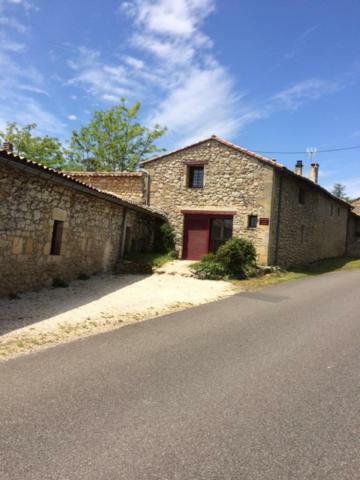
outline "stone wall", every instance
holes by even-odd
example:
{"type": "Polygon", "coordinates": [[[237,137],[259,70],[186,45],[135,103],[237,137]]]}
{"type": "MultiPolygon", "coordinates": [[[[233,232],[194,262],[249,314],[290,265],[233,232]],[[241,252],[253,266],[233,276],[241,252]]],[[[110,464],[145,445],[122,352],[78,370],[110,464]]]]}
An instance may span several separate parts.
{"type": "MultiPolygon", "coordinates": [[[[281,188],[280,221],[277,239],[273,246],[275,250],[272,254],[275,263],[285,267],[294,265],[310,263],[322,259],[336,257],[344,255],[346,251],[346,242],[349,207],[332,198],[314,185],[293,176],[284,174],[277,181],[277,191],[276,198],[279,199],[281,188]],[[299,188],[305,189],[305,203],[301,204],[299,200],[299,188]]],[[[272,223],[278,223],[275,215],[272,223]]]]}
{"type": "Polygon", "coordinates": [[[347,246],[347,255],[351,257],[360,257],[360,216],[354,213],[351,213],[349,219],[348,227],[347,246]]]}
{"type": "Polygon", "coordinates": [[[104,191],[114,194],[139,204],[145,204],[145,175],[140,172],[67,172],[68,175],[82,182],[104,191]]]}
{"type": "Polygon", "coordinates": [[[358,198],[356,199],[351,202],[354,208],[353,212],[358,215],[360,215],[360,198],[358,198]]]}
{"type": "Polygon", "coordinates": [[[77,278],[81,274],[92,274],[111,270],[117,262],[122,245],[128,250],[147,250],[152,249],[154,223],[159,220],[150,213],[125,206],[118,200],[100,198],[91,192],[80,191],[72,185],[72,181],[59,182],[56,174],[29,168],[25,169],[10,163],[4,164],[0,155],[0,295],[15,293],[52,284],[53,280],[57,278],[67,281],[77,278]],[[60,255],[50,255],[51,245],[55,220],[62,222],[63,230],[60,255]],[[124,225],[127,232],[128,238],[124,237],[124,225]],[[128,213],[124,223],[125,208],[128,213]]]}
{"type": "Polygon", "coordinates": [[[237,151],[213,139],[208,141],[168,155],[164,158],[148,162],[144,165],[150,176],[150,205],[165,212],[176,233],[176,248],[182,255],[183,239],[183,218],[182,210],[193,209],[219,211],[235,211],[233,227],[233,235],[247,238],[253,241],[256,247],[260,263],[268,264],[268,252],[270,225],[258,225],[255,229],[248,228],[248,215],[256,215],[260,218],[270,219],[272,194],[273,174],[273,168],[244,153],[237,151]],[[187,166],[185,162],[204,161],[204,189],[192,189],[187,187],[187,166]]]}

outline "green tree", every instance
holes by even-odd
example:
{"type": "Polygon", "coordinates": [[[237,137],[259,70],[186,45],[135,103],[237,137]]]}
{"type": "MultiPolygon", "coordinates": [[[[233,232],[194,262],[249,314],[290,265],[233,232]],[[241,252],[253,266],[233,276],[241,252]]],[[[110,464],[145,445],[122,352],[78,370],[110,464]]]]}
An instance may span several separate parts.
{"type": "Polygon", "coordinates": [[[156,124],[152,131],[141,125],[137,118],[141,105],[139,101],[130,107],[126,106],[125,100],[121,99],[120,104],[106,111],[98,111],[94,113],[89,124],[78,131],[74,131],[71,138],[69,151],[72,161],[83,166],[88,171],[122,171],[126,170],[131,171],[135,170],[139,163],[150,155],[162,151],[153,143],[167,131],[156,124]]]}
{"type": "Polygon", "coordinates": [[[350,199],[346,194],[346,188],[343,184],[339,183],[335,183],[334,185],[331,193],[335,196],[341,199],[346,201],[350,201],[350,199]]]}
{"type": "Polygon", "coordinates": [[[65,152],[59,140],[55,138],[47,136],[37,136],[33,135],[33,130],[35,130],[37,126],[35,123],[26,125],[22,128],[17,125],[16,122],[8,122],[3,132],[0,129],[0,139],[4,142],[9,142],[13,144],[14,152],[18,155],[23,156],[30,160],[34,161],[53,168],[62,168],[65,164],[65,152]]]}

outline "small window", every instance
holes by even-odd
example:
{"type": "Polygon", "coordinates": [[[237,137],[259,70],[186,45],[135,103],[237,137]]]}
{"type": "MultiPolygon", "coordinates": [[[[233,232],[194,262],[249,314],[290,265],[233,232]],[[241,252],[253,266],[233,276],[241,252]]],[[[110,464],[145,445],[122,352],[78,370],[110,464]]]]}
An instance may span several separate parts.
{"type": "Polygon", "coordinates": [[[299,203],[301,204],[305,204],[306,190],[302,188],[300,188],[299,191],[299,203]]]}
{"type": "Polygon", "coordinates": [[[333,216],[334,210],[334,206],[331,202],[330,209],[330,216],[333,216]]]}
{"type": "Polygon", "coordinates": [[[53,226],[52,238],[51,245],[50,255],[60,255],[61,251],[61,247],[63,230],[63,223],[65,222],[61,221],[55,220],[53,226]]]}
{"type": "Polygon", "coordinates": [[[248,218],[248,228],[256,228],[257,226],[258,221],[258,217],[255,215],[249,215],[248,218]]]}
{"type": "Polygon", "coordinates": [[[191,166],[193,167],[189,167],[188,176],[188,180],[189,180],[188,184],[189,188],[203,188],[204,171],[204,167],[202,166],[191,166]]]}

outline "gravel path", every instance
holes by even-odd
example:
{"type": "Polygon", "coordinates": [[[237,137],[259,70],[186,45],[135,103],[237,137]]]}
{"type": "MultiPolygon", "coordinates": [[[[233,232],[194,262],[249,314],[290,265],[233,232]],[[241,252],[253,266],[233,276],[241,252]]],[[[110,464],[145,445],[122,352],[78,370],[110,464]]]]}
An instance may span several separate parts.
{"type": "Polygon", "coordinates": [[[24,294],[17,300],[0,299],[0,359],[41,348],[45,345],[63,342],[76,338],[116,328],[120,325],[131,323],[223,298],[240,291],[227,282],[198,280],[173,273],[149,276],[137,275],[125,275],[121,276],[107,275],[96,276],[86,281],[75,281],[67,288],[50,288],[24,294]]]}

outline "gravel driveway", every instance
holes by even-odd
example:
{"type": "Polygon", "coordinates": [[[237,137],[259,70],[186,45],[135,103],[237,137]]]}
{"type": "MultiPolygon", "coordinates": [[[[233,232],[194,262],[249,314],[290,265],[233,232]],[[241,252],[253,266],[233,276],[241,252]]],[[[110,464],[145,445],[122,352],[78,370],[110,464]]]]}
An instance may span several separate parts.
{"type": "Polygon", "coordinates": [[[120,326],[158,316],[170,312],[209,302],[232,295],[239,290],[229,283],[221,281],[204,281],[179,274],[172,267],[169,273],[155,274],[150,276],[138,275],[99,275],[84,281],[76,281],[66,288],[50,288],[24,294],[17,300],[0,299],[0,358],[4,358],[80,337],[116,328],[120,326]]]}

